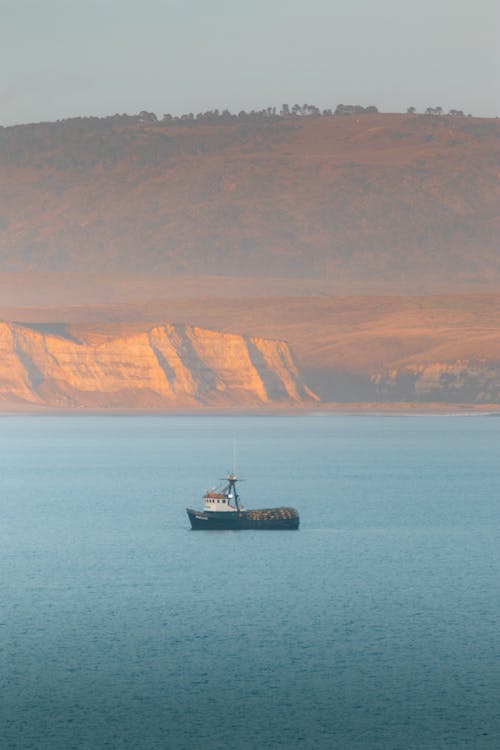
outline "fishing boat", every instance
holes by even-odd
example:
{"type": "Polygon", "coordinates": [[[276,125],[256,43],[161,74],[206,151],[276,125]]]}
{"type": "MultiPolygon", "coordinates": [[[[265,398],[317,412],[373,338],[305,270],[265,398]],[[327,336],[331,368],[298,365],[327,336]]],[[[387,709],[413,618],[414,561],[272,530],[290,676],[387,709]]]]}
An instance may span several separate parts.
{"type": "Polygon", "coordinates": [[[299,527],[299,513],[292,507],[281,507],[247,510],[242,504],[236,486],[239,480],[235,473],[229,473],[221,482],[225,483],[220,488],[207,491],[203,497],[203,510],[186,509],[193,530],[240,530],[244,529],[295,530],[299,527]]]}

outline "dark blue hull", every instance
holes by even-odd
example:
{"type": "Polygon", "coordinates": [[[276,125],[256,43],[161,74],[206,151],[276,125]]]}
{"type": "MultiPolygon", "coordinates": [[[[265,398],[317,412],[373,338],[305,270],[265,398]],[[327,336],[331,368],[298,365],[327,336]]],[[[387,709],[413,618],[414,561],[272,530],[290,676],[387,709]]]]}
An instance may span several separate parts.
{"type": "Polygon", "coordinates": [[[300,521],[299,516],[295,509],[287,507],[233,512],[214,512],[198,511],[188,508],[187,513],[193,530],[246,530],[250,529],[271,530],[298,530],[300,521]]]}

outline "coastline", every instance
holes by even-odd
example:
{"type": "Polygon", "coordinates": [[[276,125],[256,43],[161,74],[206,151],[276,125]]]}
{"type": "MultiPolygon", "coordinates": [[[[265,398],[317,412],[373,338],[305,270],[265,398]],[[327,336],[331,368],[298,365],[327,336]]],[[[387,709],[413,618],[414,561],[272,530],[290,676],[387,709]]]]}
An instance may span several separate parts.
{"type": "Polygon", "coordinates": [[[275,404],[250,407],[233,405],[226,407],[201,405],[195,408],[178,407],[162,408],[126,407],[73,407],[57,407],[15,402],[2,402],[0,406],[0,416],[30,415],[43,416],[65,415],[72,416],[78,415],[85,416],[99,415],[122,416],[166,416],[170,415],[181,416],[241,416],[245,415],[252,416],[268,415],[285,416],[322,416],[334,414],[345,415],[401,416],[450,415],[500,415],[500,404],[454,403],[431,402],[427,403],[411,402],[320,402],[316,404],[275,404]]]}

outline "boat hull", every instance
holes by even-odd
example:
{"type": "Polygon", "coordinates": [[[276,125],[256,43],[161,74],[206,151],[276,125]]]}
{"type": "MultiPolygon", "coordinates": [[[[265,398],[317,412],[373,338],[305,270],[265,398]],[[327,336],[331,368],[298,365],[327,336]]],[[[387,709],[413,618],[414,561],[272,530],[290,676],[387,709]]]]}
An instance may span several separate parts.
{"type": "Polygon", "coordinates": [[[233,512],[213,512],[199,511],[188,508],[187,513],[193,530],[298,530],[300,521],[299,516],[295,509],[287,507],[233,512]]]}

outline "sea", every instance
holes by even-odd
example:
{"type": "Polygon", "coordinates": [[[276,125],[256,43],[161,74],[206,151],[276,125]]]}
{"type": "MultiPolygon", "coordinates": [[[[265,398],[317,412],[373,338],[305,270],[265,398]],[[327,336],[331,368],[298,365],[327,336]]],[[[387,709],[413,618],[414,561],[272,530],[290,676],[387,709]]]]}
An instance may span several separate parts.
{"type": "Polygon", "coordinates": [[[500,417],[493,415],[306,415],[302,416],[24,415],[0,415],[0,749],[5,750],[275,750],[498,750],[500,746],[500,417]],[[294,506],[302,520],[299,531],[196,532],[190,530],[185,507],[201,507],[201,496],[232,468],[234,442],[241,498],[247,507],[294,506]]]}

